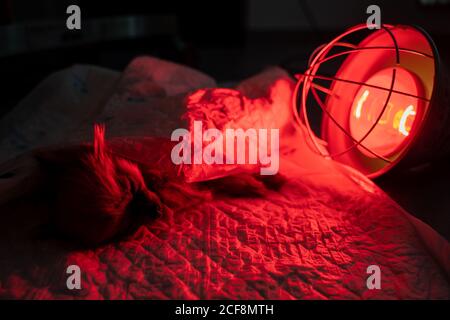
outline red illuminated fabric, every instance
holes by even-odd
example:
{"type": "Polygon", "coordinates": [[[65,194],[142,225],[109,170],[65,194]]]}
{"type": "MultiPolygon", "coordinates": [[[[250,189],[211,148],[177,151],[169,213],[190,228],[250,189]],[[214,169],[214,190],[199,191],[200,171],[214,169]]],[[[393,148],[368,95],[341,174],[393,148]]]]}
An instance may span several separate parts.
{"type": "MultiPolygon", "coordinates": [[[[386,298],[390,299],[449,298],[449,245],[433,231],[411,217],[363,175],[308,151],[303,133],[288,126],[283,130],[279,176],[265,178],[242,173],[216,180],[188,185],[177,176],[177,169],[170,160],[170,150],[173,144],[166,139],[145,137],[111,139],[108,143],[115,153],[135,161],[141,161],[168,179],[157,191],[174,212],[150,221],[144,221],[135,231],[112,242],[95,248],[85,248],[60,239],[45,227],[43,221],[48,209],[45,204],[25,200],[1,209],[0,241],[0,268],[0,297],[18,299],[142,299],[355,299],[386,298]],[[66,286],[66,267],[75,264],[82,269],[82,290],[69,291],[66,286]],[[382,271],[381,290],[369,290],[366,285],[368,265],[378,265],[382,271]]],[[[284,71],[274,70],[242,83],[237,89],[251,99],[263,98],[278,78],[286,78],[284,71]]],[[[161,117],[150,119],[155,124],[164,119],[181,116],[160,108],[161,117]]],[[[146,78],[138,85],[147,86],[146,78]]]]}
{"type": "MultiPolygon", "coordinates": [[[[290,111],[286,106],[290,104],[293,83],[286,77],[281,77],[268,86],[262,97],[252,98],[245,95],[245,91],[241,91],[233,89],[202,89],[193,93],[186,99],[187,111],[183,117],[188,119],[191,136],[194,131],[194,121],[202,121],[202,130],[218,129],[224,137],[227,129],[257,130],[262,129],[277,129],[282,131],[288,127],[292,119],[290,111]]],[[[183,167],[185,179],[191,182],[208,180],[244,172],[258,172],[260,164],[252,164],[247,161],[246,163],[220,164],[192,164],[183,167]]],[[[226,138],[223,138],[223,153],[218,157],[226,159],[226,138]]],[[[246,152],[251,148],[249,140],[245,140],[245,148],[246,152]]],[[[259,148],[259,137],[254,142],[256,148],[259,148]]],[[[203,149],[211,143],[202,141],[203,149]]],[[[271,152],[269,144],[268,151],[271,152]]],[[[248,160],[248,153],[245,158],[248,160]]],[[[235,145],[234,150],[238,150],[235,145]]]]}

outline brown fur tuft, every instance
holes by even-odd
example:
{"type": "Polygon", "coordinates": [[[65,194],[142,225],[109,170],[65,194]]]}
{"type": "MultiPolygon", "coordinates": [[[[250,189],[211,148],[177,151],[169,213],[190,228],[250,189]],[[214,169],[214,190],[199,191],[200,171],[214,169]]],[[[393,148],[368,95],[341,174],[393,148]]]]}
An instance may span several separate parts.
{"type": "Polygon", "coordinates": [[[86,244],[98,244],[111,239],[128,228],[136,215],[157,216],[162,212],[163,206],[158,196],[147,188],[140,169],[136,164],[116,156],[110,153],[105,142],[104,133],[104,126],[95,124],[93,148],[81,149],[76,152],[70,153],[70,160],[53,156],[51,166],[54,195],[53,217],[55,225],[60,232],[68,236],[79,240],[86,244]]]}

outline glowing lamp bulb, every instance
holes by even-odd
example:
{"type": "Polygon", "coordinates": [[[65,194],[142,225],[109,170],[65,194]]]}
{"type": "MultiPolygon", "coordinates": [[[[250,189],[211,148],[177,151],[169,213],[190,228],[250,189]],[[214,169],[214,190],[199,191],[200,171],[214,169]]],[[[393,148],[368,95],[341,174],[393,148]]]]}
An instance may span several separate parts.
{"type": "Polygon", "coordinates": [[[351,167],[371,178],[376,178],[392,170],[398,172],[421,167],[425,164],[450,155],[450,114],[447,78],[435,44],[427,33],[419,27],[400,25],[382,25],[379,30],[369,31],[364,23],[350,28],[329,42],[321,46],[311,54],[307,69],[298,79],[294,97],[293,110],[296,121],[305,126],[312,150],[322,155],[351,167]]]}
{"type": "Polygon", "coordinates": [[[403,147],[413,130],[415,118],[421,106],[421,101],[413,96],[419,96],[423,90],[419,81],[415,75],[405,69],[399,67],[395,67],[396,72],[395,79],[395,84],[388,102],[383,113],[383,108],[388,98],[389,90],[384,90],[391,82],[394,68],[386,68],[381,70],[370,77],[359,89],[354,99],[349,118],[350,133],[355,140],[359,140],[363,138],[374,125],[373,130],[367,135],[362,144],[366,148],[358,146],[358,149],[367,156],[374,157],[372,153],[368,152],[365,148],[372,150],[377,154],[387,157],[393,154],[403,147]],[[400,94],[396,92],[406,92],[411,95],[400,94]]]}

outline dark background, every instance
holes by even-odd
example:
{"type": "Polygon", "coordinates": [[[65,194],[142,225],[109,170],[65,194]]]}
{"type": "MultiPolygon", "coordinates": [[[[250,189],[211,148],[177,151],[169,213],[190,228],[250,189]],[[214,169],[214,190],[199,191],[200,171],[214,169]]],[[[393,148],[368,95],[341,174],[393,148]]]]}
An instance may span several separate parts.
{"type": "MultiPolygon", "coordinates": [[[[52,72],[78,63],[93,64],[122,71],[136,55],[153,55],[195,67],[214,77],[222,85],[229,85],[258,72],[268,65],[281,65],[293,72],[303,70],[312,50],[349,27],[367,21],[366,7],[372,3],[381,6],[382,22],[396,24],[416,24],[428,31],[436,42],[443,58],[450,64],[450,0],[368,1],[349,0],[339,1],[311,0],[183,1],[128,0],[124,1],[62,0],[0,0],[0,67],[3,86],[0,116],[7,112],[38,83],[52,72]],[[82,31],[70,31],[66,29],[66,7],[71,4],[79,4],[82,12],[82,31]]],[[[406,209],[431,225],[450,240],[450,161],[444,158],[441,163],[431,165],[422,170],[384,177],[375,181],[406,209]]]]}

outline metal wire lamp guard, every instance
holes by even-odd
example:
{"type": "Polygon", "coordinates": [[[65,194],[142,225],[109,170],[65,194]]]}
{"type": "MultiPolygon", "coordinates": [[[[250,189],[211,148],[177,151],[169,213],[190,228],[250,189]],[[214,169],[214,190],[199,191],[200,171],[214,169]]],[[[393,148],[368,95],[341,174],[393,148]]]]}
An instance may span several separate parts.
{"type": "MultiPolygon", "coordinates": [[[[399,46],[396,36],[392,30],[397,26],[389,25],[382,25],[380,29],[371,32],[384,32],[391,41],[390,45],[361,46],[357,43],[353,43],[347,38],[363,31],[367,33],[367,26],[363,24],[352,27],[328,43],[321,46],[314,51],[309,60],[307,69],[304,73],[296,75],[298,80],[293,95],[293,111],[296,122],[303,128],[305,127],[314,151],[326,157],[335,158],[350,152],[357,147],[363,149],[377,159],[384,161],[388,165],[394,161],[363,144],[379,122],[390,102],[393,93],[418,99],[429,105],[430,99],[424,94],[418,95],[403,91],[396,90],[397,67],[402,66],[402,54],[406,53],[418,56],[424,59],[435,59],[434,54],[413,49],[399,46]],[[356,139],[349,130],[337,121],[327,108],[326,102],[319,96],[318,91],[330,96],[335,94],[332,87],[335,81],[356,86],[363,86],[388,92],[384,104],[375,121],[360,138],[356,139]],[[318,71],[323,63],[332,61],[340,57],[344,57],[357,52],[370,51],[381,50],[393,51],[395,62],[393,68],[390,82],[384,86],[372,85],[368,83],[338,77],[319,74],[318,71]],[[310,93],[325,116],[326,115],[329,119],[352,143],[348,148],[330,153],[323,141],[319,139],[312,130],[308,116],[308,106],[307,101],[310,93]],[[331,81],[329,87],[319,84],[317,80],[331,81]]],[[[403,152],[408,148],[408,144],[403,152]]]]}

